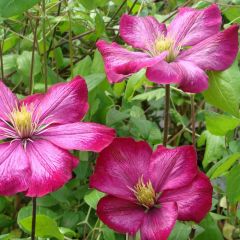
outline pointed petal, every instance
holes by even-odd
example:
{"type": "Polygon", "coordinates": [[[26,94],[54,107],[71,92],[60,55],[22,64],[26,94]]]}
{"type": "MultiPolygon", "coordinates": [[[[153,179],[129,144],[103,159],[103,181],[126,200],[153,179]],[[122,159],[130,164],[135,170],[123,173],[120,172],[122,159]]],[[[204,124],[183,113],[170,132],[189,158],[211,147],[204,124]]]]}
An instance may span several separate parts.
{"type": "Polygon", "coordinates": [[[181,79],[180,78],[178,73],[175,69],[171,63],[168,63],[164,61],[162,61],[158,63],[151,67],[147,68],[146,75],[149,80],[158,84],[164,84],[179,83],[181,79]]]}
{"type": "Polygon", "coordinates": [[[212,205],[212,194],[213,190],[210,181],[203,173],[199,172],[199,173],[195,178],[192,183],[182,188],[171,190],[164,191],[160,199],[161,202],[176,202],[178,206],[178,219],[182,221],[194,221],[198,223],[201,221],[210,210],[212,205]]]}
{"type": "Polygon", "coordinates": [[[36,93],[38,94],[34,94],[26,97],[22,100],[21,99],[20,104],[28,106],[34,105],[32,106],[37,107],[39,103],[40,103],[44,96],[44,94],[36,93]]]}
{"type": "Polygon", "coordinates": [[[165,24],[159,23],[154,17],[150,16],[144,17],[132,16],[125,14],[121,17],[120,24],[120,35],[123,40],[130,45],[131,45],[135,48],[142,49],[142,50],[151,51],[153,48],[157,39],[161,37],[166,35],[166,28],[165,24]]]}
{"type": "Polygon", "coordinates": [[[97,160],[96,166],[94,174],[90,177],[90,187],[95,188],[103,192],[126,199],[135,200],[134,194],[132,190],[140,177],[144,175],[148,179],[148,174],[149,162],[152,152],[151,148],[147,143],[143,141],[137,142],[130,138],[116,138],[108,147],[101,152],[97,160]]]}
{"type": "Polygon", "coordinates": [[[144,217],[144,209],[136,204],[129,201],[118,198],[111,196],[106,196],[101,199],[98,204],[97,209],[97,214],[102,222],[112,229],[118,232],[123,233],[128,233],[132,235],[136,233],[139,228],[144,217]]]}
{"type": "Polygon", "coordinates": [[[64,124],[65,123],[70,123],[75,122],[81,120],[86,113],[88,109],[87,96],[87,87],[84,79],[77,75],[72,81],[65,83],[61,83],[53,85],[48,91],[45,95],[40,104],[39,104],[37,109],[40,120],[46,123],[52,122],[64,124]]]}
{"type": "Polygon", "coordinates": [[[176,203],[171,202],[169,203],[162,203],[159,208],[154,208],[150,210],[149,211],[145,216],[141,229],[141,240],[167,240],[176,222],[178,214],[177,210],[177,206],[176,203]]]}
{"type": "Polygon", "coordinates": [[[28,182],[31,175],[28,159],[20,141],[16,141],[11,143],[0,143],[0,157],[1,155],[0,162],[0,195],[13,195],[19,192],[25,191],[28,187],[28,182]]]}
{"type": "Polygon", "coordinates": [[[4,122],[0,121],[0,140],[6,139],[7,138],[6,134],[6,130],[4,129],[7,129],[7,131],[10,130],[9,128],[4,122]]]}
{"type": "Polygon", "coordinates": [[[98,49],[102,55],[104,60],[106,74],[108,79],[110,83],[114,83],[122,81],[126,78],[142,69],[153,65],[157,63],[165,58],[168,53],[164,52],[160,55],[156,57],[152,57],[146,53],[140,52],[132,52],[127,50],[123,48],[119,45],[115,43],[110,44],[102,40],[98,40],[97,45],[98,49]]]}
{"type": "Polygon", "coordinates": [[[221,24],[222,20],[220,11],[216,4],[214,4],[209,7],[205,9],[201,10],[197,10],[189,7],[180,8],[178,13],[169,26],[167,30],[168,32],[167,36],[175,40],[178,45],[185,46],[192,46],[209,37],[217,33],[220,29],[221,24]]]}
{"type": "Polygon", "coordinates": [[[0,82],[0,118],[2,118],[5,120],[9,119],[8,118],[7,116],[13,111],[13,109],[17,107],[18,105],[18,100],[17,98],[5,84],[1,81],[0,82]]]}
{"type": "Polygon", "coordinates": [[[39,139],[33,142],[29,142],[27,146],[27,152],[29,160],[31,167],[32,175],[29,181],[29,188],[26,193],[26,196],[33,197],[40,197],[52,192],[63,186],[66,182],[70,180],[72,176],[72,170],[76,165],[77,159],[67,151],[60,148],[45,140],[39,139]]]}
{"type": "Polygon", "coordinates": [[[74,123],[61,125],[50,127],[40,136],[50,141],[56,145],[64,149],[74,150],[88,151],[92,151],[99,152],[111,143],[115,137],[115,133],[114,129],[99,124],[82,122],[77,122],[79,123],[74,123]]]}
{"type": "Polygon", "coordinates": [[[156,191],[157,192],[161,192],[166,189],[176,189],[191,183],[194,178],[198,173],[197,166],[197,155],[195,150],[193,146],[182,146],[171,149],[161,146],[159,146],[154,152],[152,156],[150,162],[151,160],[149,171],[151,174],[151,179],[156,191]]]}
{"type": "Polygon", "coordinates": [[[176,71],[181,79],[179,86],[179,88],[183,90],[184,92],[195,93],[199,93],[207,89],[208,87],[208,77],[206,73],[200,68],[194,64],[188,61],[184,61],[182,60],[177,62],[173,63],[173,65],[176,71]]]}
{"type": "Polygon", "coordinates": [[[232,64],[236,57],[238,52],[238,25],[233,25],[227,29],[212,36],[199,43],[191,48],[183,52],[176,60],[181,60],[188,61],[193,63],[204,70],[214,70],[221,71],[226,69],[232,64]]]}

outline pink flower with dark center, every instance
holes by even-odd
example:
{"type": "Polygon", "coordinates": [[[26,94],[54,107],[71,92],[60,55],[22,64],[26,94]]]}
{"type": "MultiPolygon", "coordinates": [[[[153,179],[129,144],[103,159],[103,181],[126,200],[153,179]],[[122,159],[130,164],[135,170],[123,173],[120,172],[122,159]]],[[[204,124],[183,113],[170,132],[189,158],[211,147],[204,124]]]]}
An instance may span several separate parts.
{"type": "Polygon", "coordinates": [[[212,187],[210,181],[203,173],[199,171],[197,165],[196,152],[193,146],[183,146],[172,149],[160,146],[153,152],[149,145],[143,141],[137,142],[130,138],[116,138],[108,147],[101,152],[97,161],[95,172],[90,179],[90,186],[108,194],[100,200],[97,207],[97,214],[102,221],[111,228],[120,233],[128,233],[133,235],[140,231],[142,240],[165,240],[169,235],[176,221],[175,220],[200,222],[211,208],[212,198],[212,187]]]}
{"type": "Polygon", "coordinates": [[[208,77],[205,71],[210,70],[221,71],[227,69],[233,62],[236,57],[238,50],[238,26],[234,25],[225,30],[220,32],[221,22],[221,14],[216,4],[202,10],[198,10],[188,7],[180,8],[178,14],[167,28],[164,24],[159,22],[152,16],[142,17],[123,15],[120,21],[120,35],[125,42],[136,49],[142,50],[142,52],[133,52],[126,49],[115,43],[110,44],[102,40],[97,42],[97,46],[103,57],[105,64],[105,69],[108,79],[112,84],[121,81],[143,68],[147,68],[146,76],[151,81],[160,84],[166,84],[177,83],[182,90],[187,92],[196,93],[206,90],[208,87],[208,77]]]}
{"type": "Polygon", "coordinates": [[[60,83],[51,87],[46,94],[37,94],[27,97],[20,102],[13,93],[0,81],[0,139],[2,142],[0,145],[0,195],[11,195],[20,192],[25,192],[27,196],[34,197],[39,197],[54,191],[64,185],[72,176],[72,170],[78,165],[78,159],[73,156],[68,150],[73,150],[94,151],[98,152],[111,143],[115,135],[114,130],[99,124],[83,122],[80,122],[88,110],[87,95],[87,87],[85,81],[80,77],[76,77],[68,83],[60,83]]]}

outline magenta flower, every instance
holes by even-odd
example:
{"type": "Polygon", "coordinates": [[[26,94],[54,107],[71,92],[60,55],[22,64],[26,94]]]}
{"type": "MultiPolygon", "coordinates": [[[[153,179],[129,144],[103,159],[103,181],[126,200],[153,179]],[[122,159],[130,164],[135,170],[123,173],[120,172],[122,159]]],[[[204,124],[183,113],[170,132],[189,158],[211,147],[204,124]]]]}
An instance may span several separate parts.
{"type": "Polygon", "coordinates": [[[165,240],[169,235],[177,219],[184,221],[191,221],[200,222],[211,208],[212,198],[212,187],[208,178],[202,173],[198,171],[196,153],[193,146],[184,146],[171,149],[160,146],[153,152],[149,145],[145,141],[136,142],[130,138],[116,138],[108,147],[101,152],[97,162],[95,172],[90,179],[90,186],[108,194],[98,202],[97,213],[100,219],[111,228],[121,233],[128,233],[133,235],[140,230],[142,240],[165,240]]]}
{"type": "Polygon", "coordinates": [[[64,185],[72,176],[72,170],[78,165],[78,159],[71,155],[68,150],[73,149],[98,152],[111,143],[115,135],[114,130],[99,124],[83,122],[79,122],[86,113],[88,109],[87,96],[87,87],[85,82],[81,77],[77,77],[68,83],[60,83],[51,87],[46,94],[37,94],[27,97],[20,102],[13,93],[0,81],[0,140],[4,140],[0,145],[0,195],[11,195],[20,192],[25,192],[27,196],[34,197],[39,197],[54,191],[64,185]]]}
{"type": "Polygon", "coordinates": [[[189,7],[181,8],[176,16],[167,28],[164,23],[160,23],[152,16],[142,17],[123,15],[120,22],[120,35],[125,42],[133,47],[143,52],[133,52],[123,48],[115,43],[110,44],[102,40],[97,42],[97,47],[103,56],[105,64],[105,69],[108,79],[112,83],[119,82],[143,68],[147,68],[146,75],[150,81],[160,84],[166,84],[177,83],[182,90],[187,92],[196,93],[200,92],[208,88],[208,77],[205,71],[210,70],[222,71],[226,69],[233,63],[238,51],[238,26],[234,25],[225,30],[220,33],[221,19],[221,14],[216,4],[214,4],[207,8],[202,10],[197,10],[189,7]]]}

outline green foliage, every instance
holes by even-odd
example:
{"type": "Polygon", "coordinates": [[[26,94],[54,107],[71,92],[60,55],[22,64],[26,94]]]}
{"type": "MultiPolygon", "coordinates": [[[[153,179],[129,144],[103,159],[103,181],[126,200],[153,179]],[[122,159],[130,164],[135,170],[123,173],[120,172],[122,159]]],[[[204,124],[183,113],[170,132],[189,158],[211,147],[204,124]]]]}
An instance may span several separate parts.
{"type": "Polygon", "coordinates": [[[16,0],[1,0],[0,3],[0,17],[6,17],[4,18],[12,17],[12,16],[21,14],[25,11],[29,9],[39,2],[41,1],[39,0],[20,0],[22,1],[16,0]]]}
{"type": "MultiPolygon", "coordinates": [[[[84,77],[88,88],[89,110],[83,121],[100,123],[115,128],[118,136],[123,137],[129,136],[139,140],[147,140],[154,150],[158,144],[162,144],[165,93],[164,86],[151,83],[146,77],[146,69],[139,71],[120,83],[111,84],[107,81],[102,56],[96,48],[96,40],[103,39],[110,42],[114,41],[127,48],[119,35],[119,20],[123,12],[141,16],[151,15],[162,21],[173,15],[176,9],[184,5],[201,9],[210,5],[209,1],[192,1],[174,0],[168,1],[136,0],[83,0],[69,1],[45,0],[47,11],[43,12],[42,0],[0,0],[0,37],[2,64],[0,68],[0,77],[4,76],[4,81],[21,99],[29,94],[30,80],[32,79],[34,93],[44,92],[45,88],[44,82],[46,79],[48,87],[56,83],[65,82],[77,75],[84,77]],[[36,41],[34,44],[34,34],[36,30],[36,41]],[[48,56],[44,63],[44,54],[48,56]],[[43,73],[46,66],[47,75],[43,73]],[[47,47],[44,53],[44,42],[47,47]],[[42,33],[45,27],[46,34],[42,33]]],[[[240,118],[239,114],[240,90],[239,58],[231,67],[224,71],[208,71],[209,87],[205,92],[195,95],[197,153],[198,157],[198,167],[208,175],[213,185],[213,202],[211,211],[201,223],[177,222],[168,240],[188,240],[194,231],[194,240],[240,240],[240,212],[239,208],[240,194],[240,151],[239,132],[240,118]]],[[[110,229],[100,221],[96,213],[97,204],[104,194],[96,190],[89,189],[89,178],[93,171],[98,155],[90,152],[72,152],[81,161],[73,173],[73,177],[65,186],[50,194],[38,199],[36,235],[39,240],[65,239],[108,240],[123,240],[127,237],[110,229]]],[[[0,240],[22,239],[30,239],[32,214],[31,199],[21,194],[16,196],[0,197],[0,240]]],[[[192,144],[192,126],[190,95],[177,89],[178,85],[171,85],[170,123],[168,141],[169,147],[192,144]]],[[[240,22],[239,0],[218,2],[222,12],[224,29],[231,24],[240,22]]],[[[140,232],[135,239],[140,240],[140,232]]],[[[170,20],[165,21],[168,26],[170,20]]]]}

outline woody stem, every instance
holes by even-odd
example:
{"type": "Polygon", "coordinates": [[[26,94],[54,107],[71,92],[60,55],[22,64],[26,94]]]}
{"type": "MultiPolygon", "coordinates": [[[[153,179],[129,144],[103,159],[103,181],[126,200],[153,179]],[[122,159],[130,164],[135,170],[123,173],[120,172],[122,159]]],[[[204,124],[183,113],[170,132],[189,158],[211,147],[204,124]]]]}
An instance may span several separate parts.
{"type": "Polygon", "coordinates": [[[170,101],[170,86],[168,83],[165,87],[165,100],[164,117],[164,128],[163,132],[164,130],[163,137],[163,145],[166,146],[167,144],[169,128],[169,117],[170,101]]]}
{"type": "Polygon", "coordinates": [[[32,198],[32,227],[31,236],[31,240],[35,240],[35,236],[36,220],[36,198],[32,198]]]}

